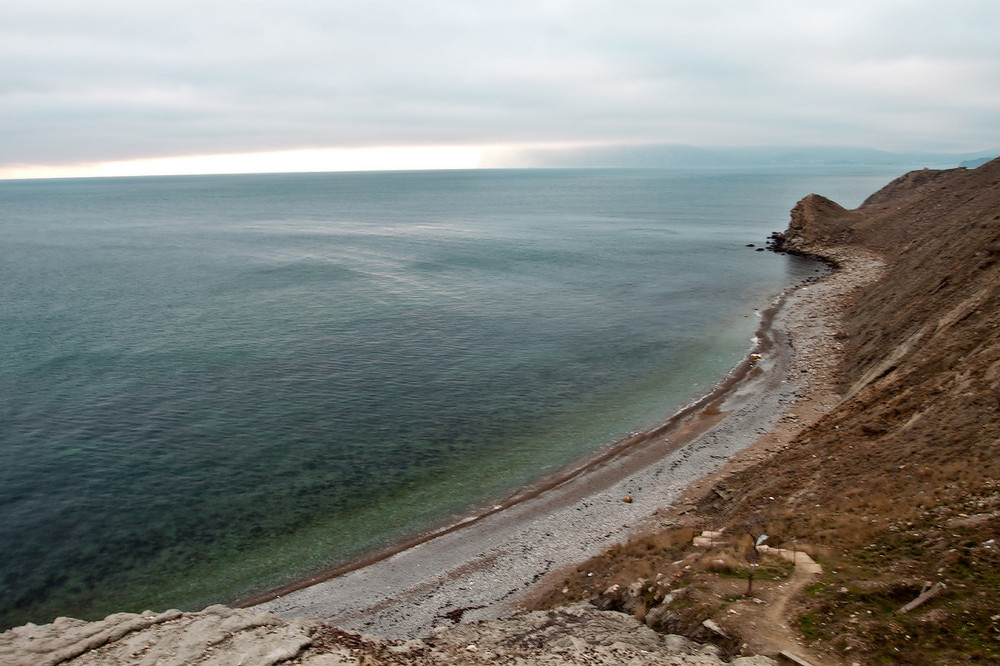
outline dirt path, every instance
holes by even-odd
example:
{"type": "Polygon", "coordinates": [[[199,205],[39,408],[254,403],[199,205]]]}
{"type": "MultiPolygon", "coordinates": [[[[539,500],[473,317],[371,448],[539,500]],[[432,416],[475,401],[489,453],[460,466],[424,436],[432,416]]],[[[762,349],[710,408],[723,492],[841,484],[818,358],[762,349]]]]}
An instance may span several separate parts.
{"type": "Polygon", "coordinates": [[[768,552],[779,555],[795,565],[792,573],[786,580],[772,588],[768,601],[762,608],[762,618],[748,634],[754,636],[754,640],[759,642],[761,646],[760,652],[764,654],[773,654],[785,651],[802,657],[815,666],[835,666],[829,662],[809,652],[801,643],[797,632],[788,626],[788,607],[790,600],[799,594],[823,572],[822,567],[813,560],[807,553],[782,549],[769,549],[768,552]]]}

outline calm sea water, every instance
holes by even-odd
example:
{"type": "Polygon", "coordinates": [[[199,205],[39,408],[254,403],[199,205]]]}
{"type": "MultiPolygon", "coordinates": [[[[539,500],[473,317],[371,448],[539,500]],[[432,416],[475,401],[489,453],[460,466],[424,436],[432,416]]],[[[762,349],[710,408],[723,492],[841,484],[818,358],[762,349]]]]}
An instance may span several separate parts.
{"type": "Polygon", "coordinates": [[[890,173],[835,171],[728,172],[620,171],[494,171],[192,177],[2,182],[0,190],[0,627],[66,615],[93,618],[112,611],[201,606],[275,586],[340,562],[505,493],[633,430],[655,424],[711,385],[745,353],[756,323],[752,311],[814,266],[745,246],[786,225],[790,207],[807,192],[822,191],[850,207],[888,180],[890,173]]]}

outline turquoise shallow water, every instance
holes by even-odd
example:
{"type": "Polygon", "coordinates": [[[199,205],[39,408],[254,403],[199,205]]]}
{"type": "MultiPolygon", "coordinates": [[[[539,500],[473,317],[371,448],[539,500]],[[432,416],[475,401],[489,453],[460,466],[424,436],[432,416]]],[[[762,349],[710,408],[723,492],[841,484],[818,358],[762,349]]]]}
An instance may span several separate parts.
{"type": "Polygon", "coordinates": [[[843,170],[730,172],[558,170],[232,176],[0,182],[0,315],[0,563],[0,625],[168,606],[194,608],[264,590],[349,559],[519,486],[633,430],[654,425],[716,381],[745,353],[757,321],[752,314],[784,286],[815,270],[807,263],[745,247],[786,226],[788,210],[802,195],[818,190],[851,207],[889,178],[885,173],[843,170]]]}

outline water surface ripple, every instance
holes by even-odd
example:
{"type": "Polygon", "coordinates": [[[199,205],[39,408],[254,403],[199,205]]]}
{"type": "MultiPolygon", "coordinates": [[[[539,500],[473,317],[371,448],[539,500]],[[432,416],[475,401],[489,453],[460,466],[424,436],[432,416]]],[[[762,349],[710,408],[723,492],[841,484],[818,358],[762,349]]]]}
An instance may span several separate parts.
{"type": "Polygon", "coordinates": [[[740,358],[756,325],[753,311],[812,266],[746,247],[785,225],[788,210],[801,195],[820,188],[850,206],[886,179],[880,172],[717,172],[557,170],[229,176],[0,182],[0,353],[0,627],[62,615],[95,618],[113,611],[171,607],[194,608],[274,587],[339,563],[515,488],[637,428],[652,426],[712,384],[740,358]]]}

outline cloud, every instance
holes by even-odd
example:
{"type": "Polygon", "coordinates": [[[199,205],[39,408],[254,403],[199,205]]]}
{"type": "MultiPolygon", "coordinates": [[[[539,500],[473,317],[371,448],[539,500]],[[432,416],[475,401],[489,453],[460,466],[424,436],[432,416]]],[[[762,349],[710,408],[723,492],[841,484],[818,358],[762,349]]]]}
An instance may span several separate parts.
{"type": "Polygon", "coordinates": [[[504,3],[450,0],[345,2],[320,0],[179,2],[39,1],[0,6],[0,122],[4,128],[2,164],[61,164],[173,156],[376,146],[485,145],[547,143],[684,143],[706,145],[814,144],[869,145],[877,148],[970,150],[1000,144],[1000,47],[993,31],[1000,22],[1000,5],[991,0],[840,2],[611,0],[510,0],[504,3]]]}

